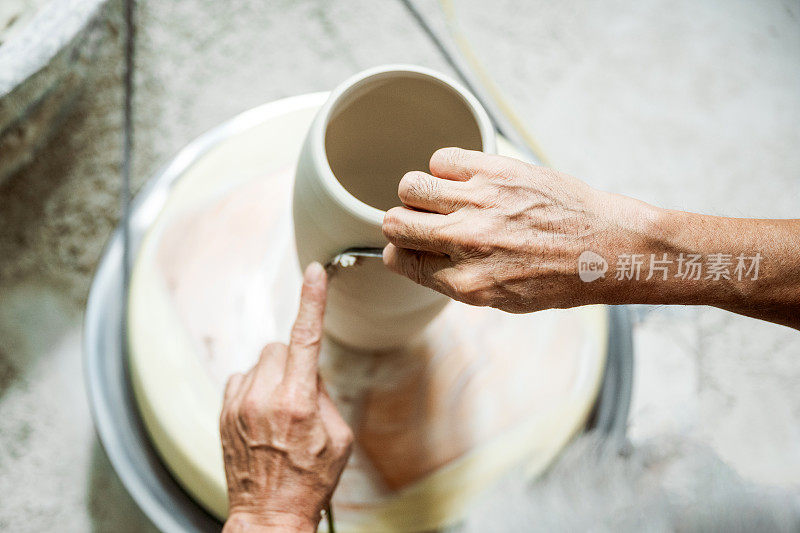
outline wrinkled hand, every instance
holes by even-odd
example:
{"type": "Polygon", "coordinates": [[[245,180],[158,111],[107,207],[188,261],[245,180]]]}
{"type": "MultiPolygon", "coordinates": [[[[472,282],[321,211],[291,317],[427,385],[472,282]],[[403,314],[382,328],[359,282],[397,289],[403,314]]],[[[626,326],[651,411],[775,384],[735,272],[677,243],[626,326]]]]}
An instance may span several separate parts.
{"type": "Polygon", "coordinates": [[[229,499],[229,515],[224,531],[315,531],[323,508],[331,496],[349,455],[354,434],[340,415],[318,376],[318,362],[326,297],[326,275],[320,264],[312,263],[305,272],[299,311],[288,346],[274,342],[264,348],[257,364],[246,375],[234,374],[227,383],[220,425],[229,499]]]}
{"type": "Polygon", "coordinates": [[[398,195],[404,206],[390,209],[384,217],[383,233],[390,242],[384,250],[384,262],[391,269],[421,284],[469,304],[494,307],[513,312],[526,312],[555,307],[570,307],[609,300],[607,279],[590,284],[579,281],[577,262],[582,251],[591,250],[603,255],[609,250],[624,249],[639,237],[638,225],[647,217],[646,204],[632,199],[595,190],[573,177],[514,159],[455,148],[445,148],[434,153],[430,161],[431,174],[415,171],[407,173],[400,181],[398,195]]]}

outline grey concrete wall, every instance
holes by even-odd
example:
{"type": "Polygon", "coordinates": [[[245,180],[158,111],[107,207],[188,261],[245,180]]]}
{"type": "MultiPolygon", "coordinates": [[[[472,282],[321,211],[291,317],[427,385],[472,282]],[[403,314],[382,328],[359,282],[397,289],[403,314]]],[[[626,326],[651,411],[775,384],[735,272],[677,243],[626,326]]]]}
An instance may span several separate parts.
{"type": "MultiPolygon", "coordinates": [[[[596,187],[632,195],[660,205],[735,216],[798,217],[800,198],[800,7],[796,2],[762,1],[522,2],[457,1],[456,18],[488,74],[494,78],[555,167],[579,176],[596,187]]],[[[15,531],[140,531],[150,527],[120,486],[95,438],[84,396],[80,362],[80,325],[93,267],[119,215],[120,83],[119,12],[110,11],[104,48],[93,69],[88,87],[64,127],[33,165],[0,186],[0,529],[15,531]]],[[[328,89],[353,72],[381,62],[413,62],[448,71],[446,64],[398,2],[392,0],[174,1],[139,1],[139,54],[137,60],[135,183],[138,187],[185,143],[217,123],[260,103],[295,94],[328,89]]],[[[800,334],[711,308],[638,308],[636,385],[630,425],[633,442],[641,445],[667,435],[708,446],[741,477],[761,484],[797,490],[800,468],[800,334]]],[[[440,29],[444,21],[436,1],[419,2],[440,29]]]]}

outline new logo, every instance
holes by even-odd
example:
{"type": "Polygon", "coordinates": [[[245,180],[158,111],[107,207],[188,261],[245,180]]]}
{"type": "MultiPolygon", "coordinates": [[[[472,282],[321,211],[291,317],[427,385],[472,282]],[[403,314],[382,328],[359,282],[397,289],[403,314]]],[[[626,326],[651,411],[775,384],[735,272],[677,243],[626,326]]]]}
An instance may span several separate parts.
{"type": "Polygon", "coordinates": [[[608,269],[608,263],[603,257],[596,253],[588,250],[581,253],[578,259],[578,272],[580,279],[584,282],[591,282],[603,277],[608,269]]]}

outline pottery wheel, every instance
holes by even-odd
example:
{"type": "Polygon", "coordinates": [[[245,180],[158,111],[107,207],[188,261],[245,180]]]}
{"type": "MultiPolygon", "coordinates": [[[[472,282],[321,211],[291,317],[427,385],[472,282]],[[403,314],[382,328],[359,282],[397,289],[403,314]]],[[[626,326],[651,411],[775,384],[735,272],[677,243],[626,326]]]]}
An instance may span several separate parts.
{"type": "MultiPolygon", "coordinates": [[[[457,522],[472,499],[510,468],[523,466],[533,476],[545,468],[585,422],[597,396],[605,364],[608,321],[607,308],[599,306],[516,315],[451,302],[412,346],[386,353],[356,353],[330,342],[324,342],[319,368],[331,394],[357,436],[354,451],[332,502],[339,531],[418,530],[432,529],[457,522]]],[[[144,239],[134,264],[129,311],[130,367],[135,396],[148,431],[165,464],[186,490],[215,516],[225,518],[226,490],[218,425],[224,383],[229,375],[253,365],[264,343],[286,340],[297,308],[301,274],[296,260],[290,209],[294,167],[305,132],[325,97],[324,93],[280,101],[252,110],[222,127],[201,151],[180,153],[175,162],[193,160],[171,190],[164,207],[144,239]]],[[[500,141],[500,153],[515,155],[507,143],[500,141]]]]}

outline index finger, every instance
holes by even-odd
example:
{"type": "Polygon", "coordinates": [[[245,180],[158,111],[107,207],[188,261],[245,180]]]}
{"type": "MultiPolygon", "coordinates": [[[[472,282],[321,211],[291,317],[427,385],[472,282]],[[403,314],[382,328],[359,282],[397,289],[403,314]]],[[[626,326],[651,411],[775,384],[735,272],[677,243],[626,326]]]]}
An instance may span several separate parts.
{"type": "Polygon", "coordinates": [[[316,391],[317,385],[317,369],[323,331],[323,322],[327,293],[327,276],[323,267],[318,262],[313,262],[305,270],[299,308],[297,317],[291,332],[286,369],[285,379],[294,384],[312,392],[316,391]]]}
{"type": "Polygon", "coordinates": [[[429,163],[429,167],[433,175],[440,178],[456,181],[469,181],[475,174],[479,172],[481,164],[486,161],[487,155],[483,152],[471,150],[467,150],[455,147],[439,148],[432,156],[429,163]]]}
{"type": "Polygon", "coordinates": [[[445,214],[424,212],[402,207],[394,207],[385,212],[382,231],[388,241],[400,247],[417,250],[449,254],[453,251],[453,240],[449,235],[453,232],[448,231],[454,222],[452,218],[448,218],[445,214]]]}

